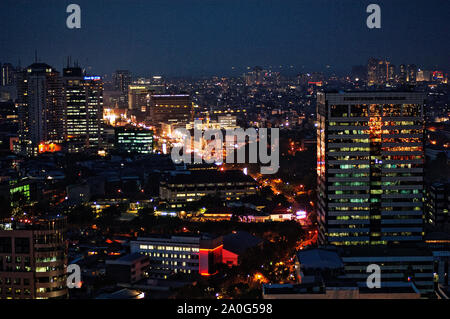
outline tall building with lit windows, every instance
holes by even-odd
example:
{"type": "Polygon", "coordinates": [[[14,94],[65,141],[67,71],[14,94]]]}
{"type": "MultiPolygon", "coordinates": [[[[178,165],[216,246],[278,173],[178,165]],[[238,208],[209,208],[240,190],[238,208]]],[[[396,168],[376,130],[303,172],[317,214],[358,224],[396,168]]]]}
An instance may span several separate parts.
{"type": "Polygon", "coordinates": [[[103,83],[100,76],[86,76],[80,67],[67,67],[63,71],[64,105],[66,116],[66,132],[67,148],[69,152],[79,152],[90,148],[97,147],[101,144],[101,126],[103,107],[103,83]]]}
{"type": "Polygon", "coordinates": [[[102,147],[102,140],[101,138],[103,134],[102,122],[103,120],[103,96],[104,84],[102,78],[99,76],[84,76],[84,83],[86,91],[87,115],[87,146],[96,148],[97,147],[102,147]]]}
{"type": "Polygon", "coordinates": [[[13,85],[13,81],[14,67],[9,63],[5,63],[2,65],[0,65],[0,86],[6,86],[13,85]]]}
{"type": "Polygon", "coordinates": [[[319,242],[337,245],[382,245],[396,243],[421,241],[423,233],[423,210],[422,205],[424,156],[423,139],[424,130],[423,113],[424,94],[416,92],[326,92],[317,94],[317,143],[318,206],[319,242]]]}
{"type": "Polygon", "coordinates": [[[17,86],[18,96],[17,103],[19,111],[19,143],[15,149],[20,153],[24,155],[37,155],[41,145],[56,144],[60,144],[64,140],[65,132],[65,111],[63,105],[63,101],[62,82],[60,74],[52,67],[44,63],[40,63],[36,62],[17,74],[17,86]]]}
{"type": "Polygon", "coordinates": [[[115,89],[120,92],[120,95],[118,103],[120,108],[126,108],[128,105],[128,89],[132,82],[132,76],[130,71],[128,70],[118,70],[114,73],[113,77],[115,89]]]}

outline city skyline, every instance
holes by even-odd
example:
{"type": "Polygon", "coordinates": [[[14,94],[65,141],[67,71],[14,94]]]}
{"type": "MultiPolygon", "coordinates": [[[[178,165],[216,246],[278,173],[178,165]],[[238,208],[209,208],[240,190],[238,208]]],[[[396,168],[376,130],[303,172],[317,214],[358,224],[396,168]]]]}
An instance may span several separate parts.
{"type": "Polygon", "coordinates": [[[275,300],[289,299],[296,312],[302,299],[450,299],[450,148],[449,23],[450,2],[431,1],[278,0],[80,0],[2,1],[0,5],[0,92],[0,299],[122,299],[169,300],[173,306],[163,308],[178,314],[226,314],[276,314],[275,300]],[[190,299],[202,300],[206,306],[192,306],[190,299]]]}

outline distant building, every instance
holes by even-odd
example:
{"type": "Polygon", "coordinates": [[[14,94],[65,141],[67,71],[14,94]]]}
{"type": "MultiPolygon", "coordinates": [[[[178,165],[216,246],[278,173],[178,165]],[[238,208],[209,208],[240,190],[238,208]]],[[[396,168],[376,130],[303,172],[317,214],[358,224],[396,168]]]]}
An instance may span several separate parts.
{"type": "Polygon", "coordinates": [[[116,149],[122,152],[130,153],[143,154],[149,154],[153,153],[153,131],[147,129],[136,127],[130,126],[125,127],[117,127],[115,130],[115,144],[116,149]]]}
{"type": "Polygon", "coordinates": [[[0,103],[5,102],[12,102],[17,100],[17,89],[15,85],[12,85],[8,86],[0,86],[0,103]]]}
{"type": "Polygon", "coordinates": [[[401,64],[399,68],[398,77],[398,82],[401,84],[405,84],[407,81],[408,76],[407,73],[407,69],[406,65],[402,64],[401,64]]]}
{"type": "Polygon", "coordinates": [[[220,128],[223,129],[235,129],[237,126],[237,117],[234,115],[228,114],[226,115],[218,116],[218,123],[220,128]]]}
{"type": "Polygon", "coordinates": [[[114,87],[116,91],[120,91],[120,97],[118,101],[118,107],[121,108],[126,108],[128,105],[128,89],[132,82],[132,76],[130,71],[128,70],[117,70],[113,76],[114,83],[114,87]]]}
{"type": "Polygon", "coordinates": [[[393,80],[394,74],[394,69],[389,61],[372,58],[368,60],[367,69],[367,82],[369,86],[376,85],[383,85],[387,83],[391,80],[393,80]]]}
{"type": "Polygon", "coordinates": [[[14,67],[9,63],[4,63],[2,66],[0,63],[0,85],[3,86],[10,86],[14,84],[14,67]]]}
{"type": "Polygon", "coordinates": [[[0,224],[0,299],[59,299],[68,297],[68,290],[66,281],[67,255],[67,243],[65,239],[66,218],[43,218],[15,220],[0,224]]]}
{"type": "Polygon", "coordinates": [[[416,84],[417,80],[417,75],[418,69],[417,71],[417,66],[413,64],[407,66],[407,79],[406,79],[409,84],[416,84]]]}
{"type": "Polygon", "coordinates": [[[265,75],[267,71],[262,69],[260,66],[255,66],[252,71],[248,72],[243,75],[245,82],[247,86],[258,85],[262,85],[265,81],[265,75]]]}
{"type": "Polygon", "coordinates": [[[157,84],[143,83],[137,83],[129,86],[128,91],[128,108],[127,112],[134,121],[141,122],[145,121],[146,115],[149,111],[150,103],[150,96],[153,94],[163,94],[165,90],[165,86],[157,84]]]}
{"type": "Polygon", "coordinates": [[[150,85],[144,85],[130,85],[128,89],[128,110],[133,111],[146,112],[150,98],[150,85]]]}
{"type": "Polygon", "coordinates": [[[432,73],[431,71],[423,70],[419,69],[417,73],[417,82],[421,82],[425,81],[426,82],[430,82],[432,79],[432,73]]]}
{"type": "Polygon", "coordinates": [[[161,123],[168,124],[174,124],[179,123],[186,124],[193,120],[193,104],[189,95],[187,94],[175,94],[169,95],[155,94],[150,96],[149,112],[148,114],[150,123],[156,127],[160,127],[161,123]]]}

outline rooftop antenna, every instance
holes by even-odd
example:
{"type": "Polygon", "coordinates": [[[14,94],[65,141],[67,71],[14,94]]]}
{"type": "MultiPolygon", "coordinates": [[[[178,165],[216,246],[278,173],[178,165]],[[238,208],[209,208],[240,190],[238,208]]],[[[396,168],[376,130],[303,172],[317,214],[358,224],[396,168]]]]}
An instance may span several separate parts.
{"type": "Polygon", "coordinates": [[[37,53],[37,49],[35,49],[35,63],[39,62],[38,61],[37,53]]]}

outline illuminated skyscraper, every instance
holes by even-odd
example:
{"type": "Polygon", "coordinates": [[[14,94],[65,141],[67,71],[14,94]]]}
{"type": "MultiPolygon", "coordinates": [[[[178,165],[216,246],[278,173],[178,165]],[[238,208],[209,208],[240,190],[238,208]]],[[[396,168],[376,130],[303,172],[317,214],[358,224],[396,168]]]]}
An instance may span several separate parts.
{"type": "Polygon", "coordinates": [[[407,82],[411,84],[416,84],[417,78],[417,66],[413,64],[412,65],[408,65],[407,70],[407,82]]]}
{"type": "Polygon", "coordinates": [[[65,114],[63,105],[62,86],[62,81],[59,73],[52,67],[44,63],[34,63],[21,72],[17,74],[18,79],[17,83],[18,93],[19,121],[19,145],[17,149],[20,153],[28,155],[33,155],[37,154],[40,144],[51,143],[59,144],[63,142],[65,131],[65,114]]]}
{"type": "Polygon", "coordinates": [[[82,69],[79,67],[72,67],[63,69],[64,95],[64,104],[66,116],[66,136],[69,152],[78,152],[93,147],[99,146],[101,137],[101,125],[103,106],[103,83],[100,77],[96,76],[84,76],[82,69]]]}
{"type": "Polygon", "coordinates": [[[406,83],[407,79],[407,69],[405,65],[403,64],[401,64],[399,68],[398,79],[399,83],[404,84],[406,83]]]}
{"type": "Polygon", "coordinates": [[[13,78],[14,70],[13,66],[9,63],[4,63],[6,64],[1,65],[0,72],[0,85],[2,86],[6,86],[13,85],[13,78]]]}
{"type": "Polygon", "coordinates": [[[119,108],[126,108],[128,105],[128,89],[132,82],[132,77],[130,71],[126,70],[117,70],[114,75],[114,85],[116,90],[121,92],[121,94],[120,98],[118,102],[119,106],[119,108]]]}
{"type": "Polygon", "coordinates": [[[103,133],[102,123],[103,119],[103,88],[104,90],[103,82],[100,76],[84,76],[84,83],[86,91],[87,113],[87,132],[88,140],[87,138],[88,147],[102,147],[102,142],[101,137],[103,133]]]}
{"type": "Polygon", "coordinates": [[[369,86],[371,86],[377,84],[377,71],[379,60],[374,58],[370,58],[367,65],[367,82],[369,86]]]}
{"type": "Polygon", "coordinates": [[[373,58],[370,58],[367,65],[367,82],[369,86],[376,85],[383,85],[390,81],[392,76],[393,70],[389,61],[385,60],[381,60],[373,58]]]}
{"type": "Polygon", "coordinates": [[[422,203],[424,152],[423,145],[423,105],[424,97],[423,93],[403,92],[328,92],[318,93],[317,102],[318,125],[317,129],[318,217],[320,242],[341,245],[382,244],[421,241],[423,226],[423,214],[422,203]]]}

